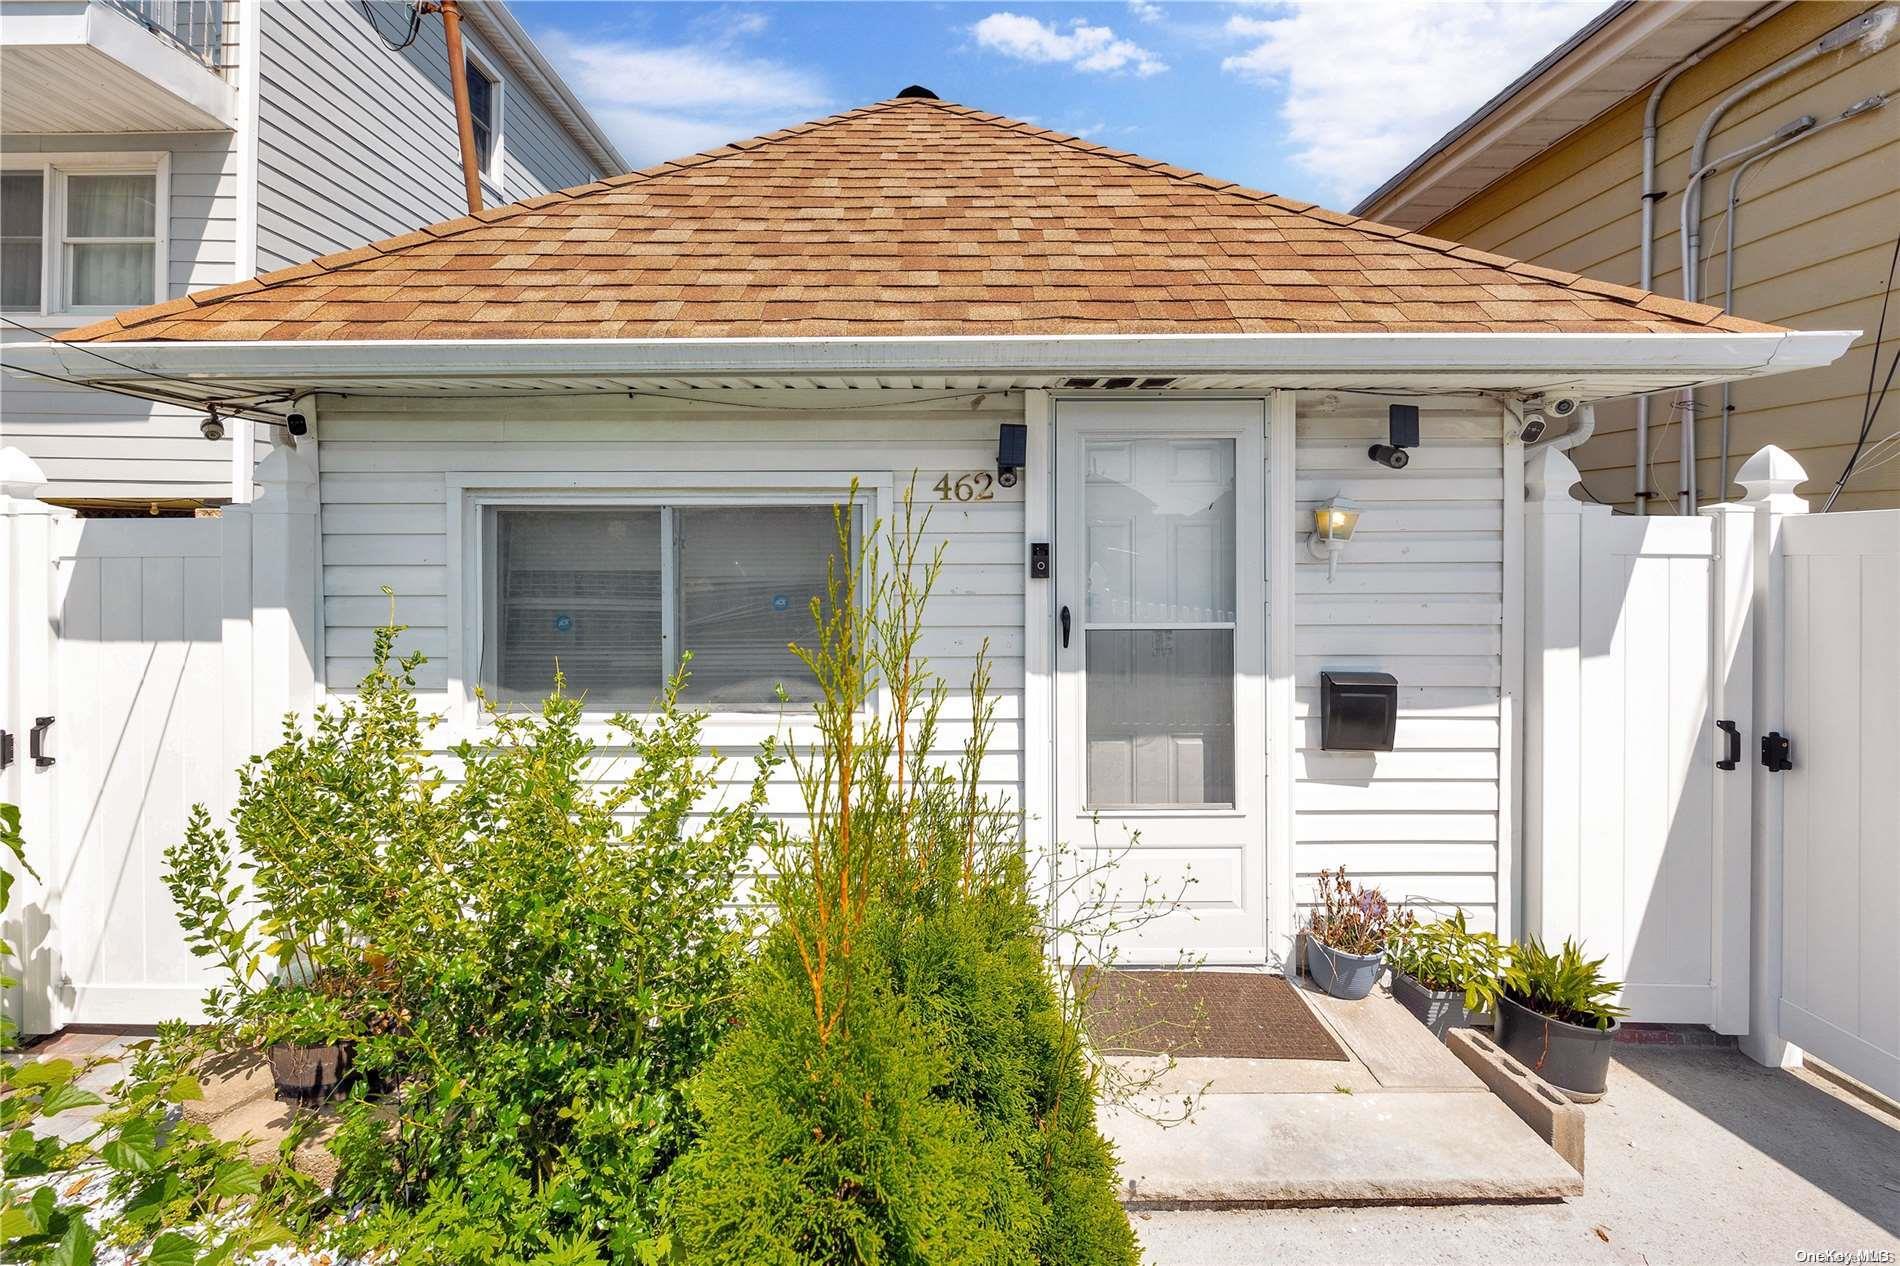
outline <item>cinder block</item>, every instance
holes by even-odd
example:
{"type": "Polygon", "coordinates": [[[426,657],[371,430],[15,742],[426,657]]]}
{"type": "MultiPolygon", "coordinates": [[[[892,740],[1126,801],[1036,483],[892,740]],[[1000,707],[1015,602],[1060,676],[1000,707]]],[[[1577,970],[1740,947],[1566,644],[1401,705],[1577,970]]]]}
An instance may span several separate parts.
{"type": "Polygon", "coordinates": [[[1479,1030],[1460,1028],[1448,1030],[1444,1040],[1453,1053],[1529,1126],[1553,1148],[1580,1176],[1585,1172],[1585,1111],[1505,1051],[1479,1030]]]}

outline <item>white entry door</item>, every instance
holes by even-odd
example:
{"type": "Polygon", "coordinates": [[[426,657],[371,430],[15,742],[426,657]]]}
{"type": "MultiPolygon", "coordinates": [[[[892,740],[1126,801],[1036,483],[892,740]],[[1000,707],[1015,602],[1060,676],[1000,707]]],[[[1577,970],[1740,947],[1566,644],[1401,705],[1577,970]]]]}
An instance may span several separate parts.
{"type": "Polygon", "coordinates": [[[1187,953],[1217,964],[1266,961],[1265,647],[1263,405],[1261,401],[1149,402],[1065,401],[1056,404],[1056,822],[1068,900],[1129,923],[1114,938],[1122,962],[1170,962],[1187,953]],[[1143,899],[1167,904],[1160,918],[1139,911],[1143,899]]]}

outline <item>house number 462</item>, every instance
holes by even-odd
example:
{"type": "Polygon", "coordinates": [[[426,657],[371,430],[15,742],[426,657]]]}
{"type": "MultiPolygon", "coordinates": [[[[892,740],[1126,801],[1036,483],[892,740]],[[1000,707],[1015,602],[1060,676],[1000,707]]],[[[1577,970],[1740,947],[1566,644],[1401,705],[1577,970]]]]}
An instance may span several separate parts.
{"type": "Polygon", "coordinates": [[[932,486],[940,501],[970,502],[991,501],[995,499],[995,476],[990,472],[979,471],[953,475],[948,473],[939,478],[932,486]]]}

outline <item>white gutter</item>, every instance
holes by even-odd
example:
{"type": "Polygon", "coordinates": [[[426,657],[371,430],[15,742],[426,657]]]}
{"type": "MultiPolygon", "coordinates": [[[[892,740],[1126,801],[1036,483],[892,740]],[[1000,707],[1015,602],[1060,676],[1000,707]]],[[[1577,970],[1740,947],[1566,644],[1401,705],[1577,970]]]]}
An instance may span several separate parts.
{"type": "Polygon", "coordinates": [[[1665,334],[1545,333],[1021,335],[920,337],[573,340],[144,342],[14,344],[5,347],[5,364],[82,381],[103,383],[157,377],[201,382],[283,380],[305,384],[427,377],[614,377],[773,374],[801,375],[980,374],[1124,375],[1201,373],[1466,374],[1540,372],[1559,375],[1665,375],[1684,381],[1711,382],[1826,365],[1844,352],[1858,331],[1790,331],[1786,332],[1665,334]]]}

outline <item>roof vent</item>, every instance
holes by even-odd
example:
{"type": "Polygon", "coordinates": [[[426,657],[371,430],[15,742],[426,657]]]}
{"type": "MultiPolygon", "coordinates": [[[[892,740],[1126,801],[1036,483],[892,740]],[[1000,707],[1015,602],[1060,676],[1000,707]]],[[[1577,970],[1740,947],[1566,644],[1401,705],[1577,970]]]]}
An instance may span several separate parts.
{"type": "Polygon", "coordinates": [[[895,95],[900,99],[906,99],[911,98],[935,100],[939,99],[937,94],[925,87],[913,84],[905,87],[895,95]]]}

